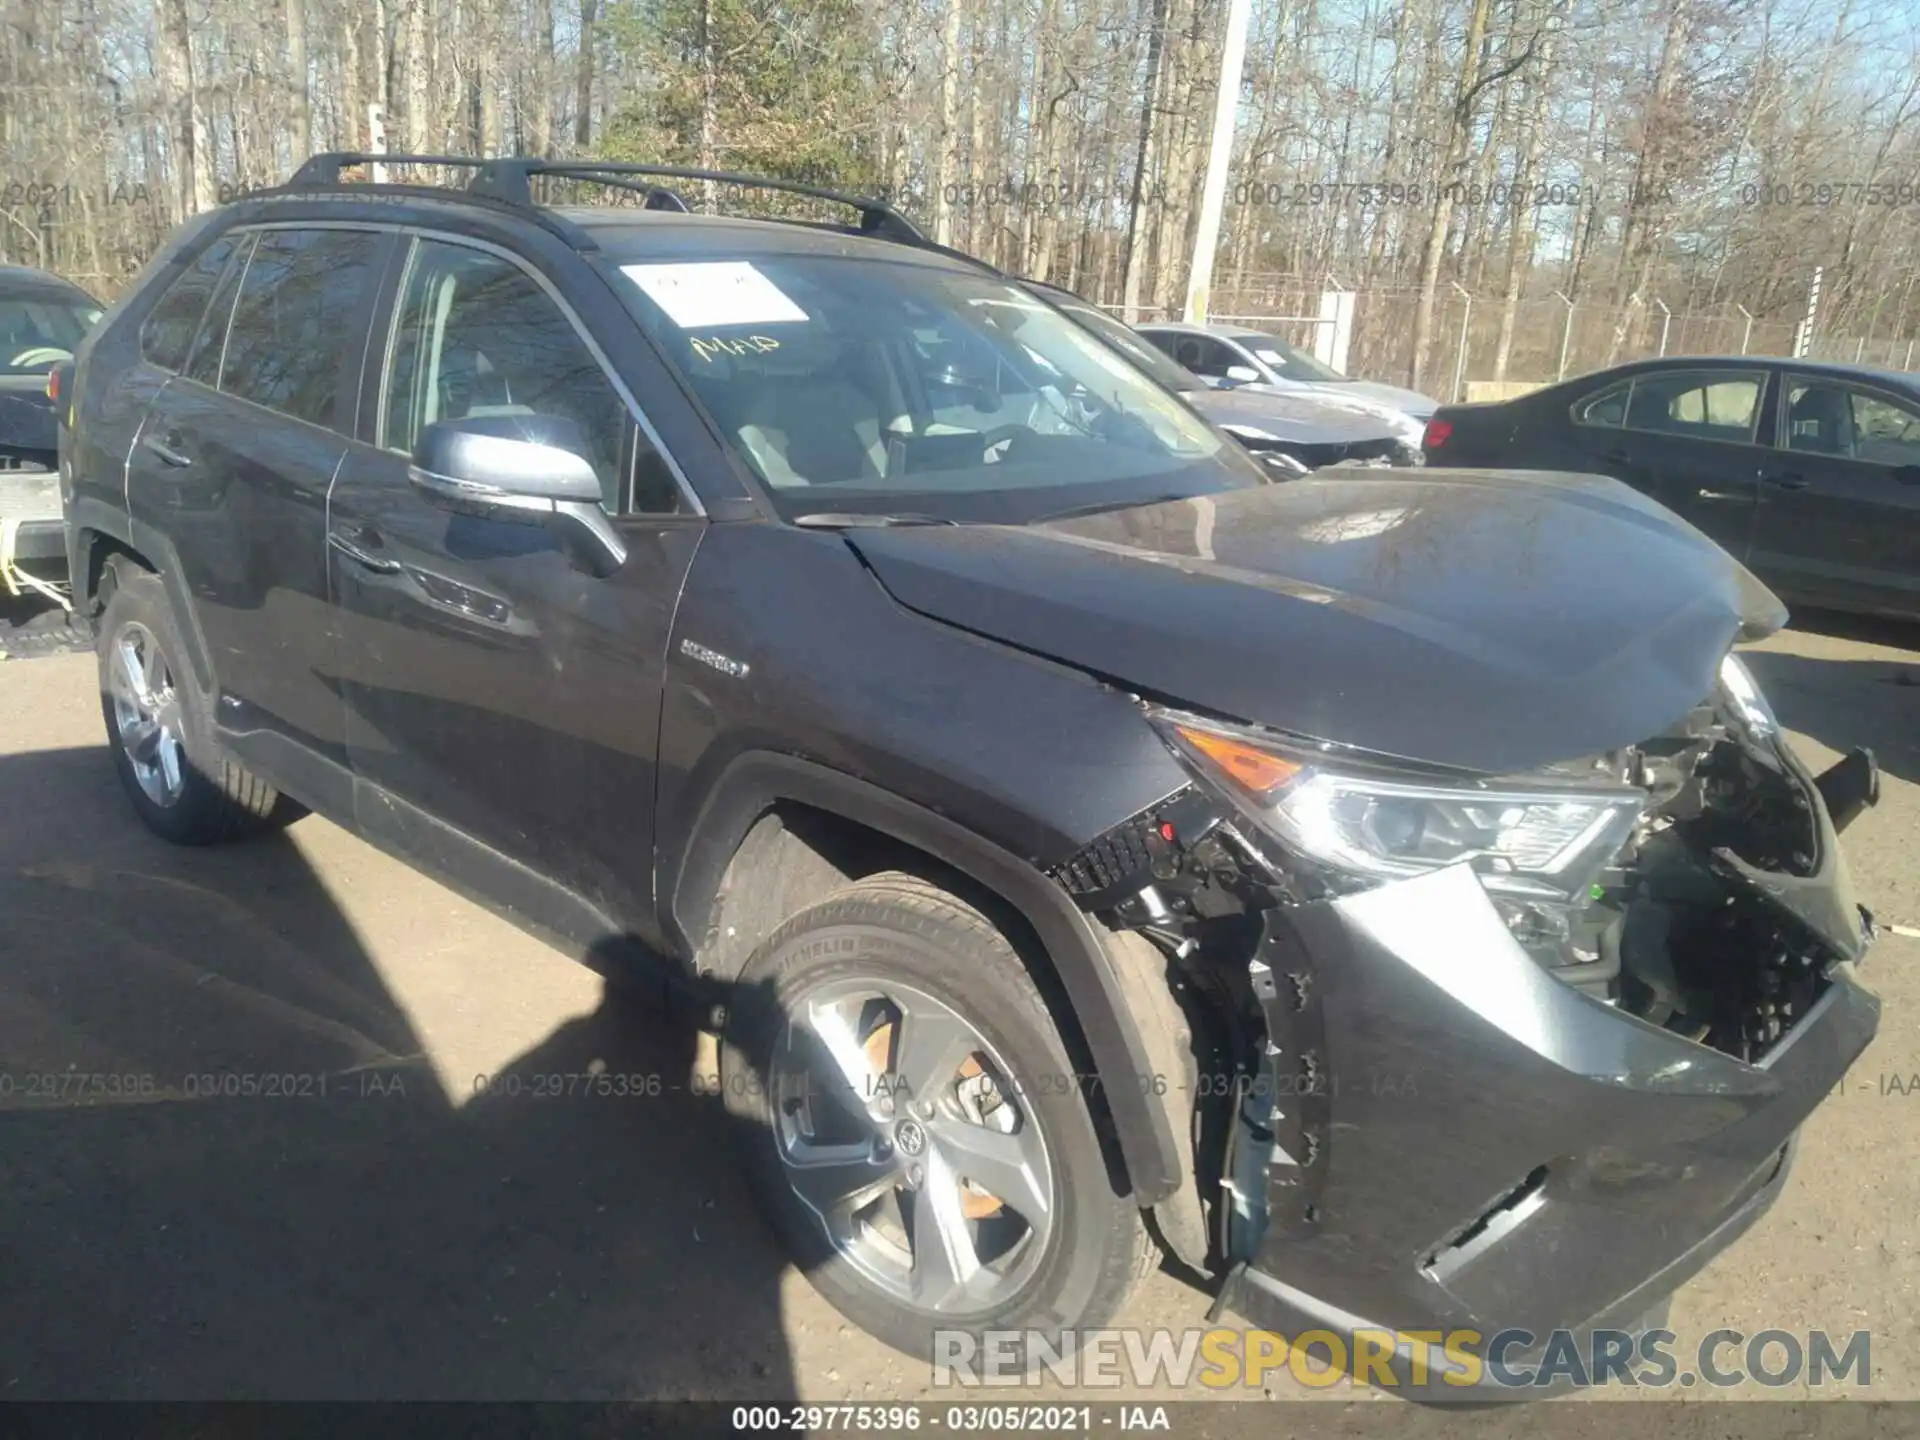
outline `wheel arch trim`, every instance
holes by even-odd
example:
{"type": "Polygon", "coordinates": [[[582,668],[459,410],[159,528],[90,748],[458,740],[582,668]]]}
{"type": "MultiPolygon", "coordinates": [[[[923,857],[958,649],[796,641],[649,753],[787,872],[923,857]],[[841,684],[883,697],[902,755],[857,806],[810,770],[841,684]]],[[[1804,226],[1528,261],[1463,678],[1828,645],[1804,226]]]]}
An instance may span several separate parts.
{"type": "Polygon", "coordinates": [[[704,934],[729,861],[757,820],[780,802],[805,805],[860,825],[928,854],[990,890],[1027,920],[1055,969],[1097,1070],[1110,1081],[1101,1087],[1136,1200],[1144,1206],[1161,1202],[1184,1184],[1183,1152],[1163,1107],[1153,1104],[1147,1086],[1127,1083],[1124,1078],[1152,1073],[1152,1056],[1125,1004],[1125,988],[1093,923],[1051,879],[1033,865],[948,818],[871,783],[796,756],[752,750],[733,759],[715,781],[691,825],[679,874],[671,879],[667,923],[688,955],[695,952],[687,937],[704,934]]]}

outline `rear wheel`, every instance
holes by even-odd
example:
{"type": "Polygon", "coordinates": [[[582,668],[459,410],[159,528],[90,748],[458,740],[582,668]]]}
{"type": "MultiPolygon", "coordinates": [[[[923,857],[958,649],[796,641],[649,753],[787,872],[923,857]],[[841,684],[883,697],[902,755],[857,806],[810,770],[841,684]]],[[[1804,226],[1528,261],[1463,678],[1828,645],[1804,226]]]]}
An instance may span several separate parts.
{"type": "Polygon", "coordinates": [[[164,839],[181,844],[216,843],[284,825],[306,812],[224,756],[212,755],[205,709],[182,662],[183,648],[171,608],[159,578],[118,556],[109,561],[111,592],[98,628],[97,648],[104,718],[116,766],[128,797],[145,824],[164,839]]]}
{"type": "Polygon", "coordinates": [[[818,1289],[849,1318],[901,1351],[932,1359],[937,1330],[1041,1331],[1055,1349],[1072,1340],[1061,1332],[1104,1325],[1121,1307],[1152,1256],[1137,1206],[1114,1189],[1075,1069],[1032,978],[1005,937],[980,913],[947,892],[903,874],[865,879],[789,919],[755,952],[730,1011],[721,1074],[750,1172],[772,1221],[818,1289]]]}

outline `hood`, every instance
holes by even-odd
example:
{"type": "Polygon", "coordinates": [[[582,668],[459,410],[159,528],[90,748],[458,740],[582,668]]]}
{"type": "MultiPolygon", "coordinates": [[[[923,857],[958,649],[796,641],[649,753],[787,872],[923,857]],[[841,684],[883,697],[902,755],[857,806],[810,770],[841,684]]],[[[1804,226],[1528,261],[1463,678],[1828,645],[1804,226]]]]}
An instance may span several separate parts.
{"type": "Polygon", "coordinates": [[[45,457],[54,455],[57,447],[56,424],[52,402],[45,396],[45,376],[0,378],[0,454],[30,453],[45,457]]]}
{"type": "Polygon", "coordinates": [[[1784,624],[1785,610],[1739,563],[1671,512],[1609,478],[1532,472],[1390,471],[1363,482],[1315,477],[1035,525],[890,528],[846,536],[894,598],[925,615],[1073,665],[1177,704],[1380,753],[1488,773],[1517,772],[1638,742],[1660,732],[1713,692],[1721,659],[1737,638],[1756,638],[1784,624]]]}
{"type": "Polygon", "coordinates": [[[1258,428],[1285,442],[1310,445],[1338,444],[1397,437],[1398,429],[1378,407],[1345,402],[1337,396],[1307,391],[1284,391],[1262,386],[1246,386],[1228,390],[1202,390],[1187,395],[1191,404],[1216,425],[1258,428]]]}

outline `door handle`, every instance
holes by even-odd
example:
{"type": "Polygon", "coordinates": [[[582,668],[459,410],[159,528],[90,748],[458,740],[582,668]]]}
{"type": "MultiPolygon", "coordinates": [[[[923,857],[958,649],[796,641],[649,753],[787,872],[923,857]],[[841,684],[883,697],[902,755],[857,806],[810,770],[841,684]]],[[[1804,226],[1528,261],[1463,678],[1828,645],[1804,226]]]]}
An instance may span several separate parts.
{"type": "Polygon", "coordinates": [[[166,464],[177,468],[190,466],[193,462],[192,457],[180,448],[181,440],[177,432],[170,431],[164,436],[148,436],[142,442],[145,448],[166,464]]]}
{"type": "Polygon", "coordinates": [[[1710,502],[1748,502],[1753,498],[1749,494],[1702,487],[1695,491],[1698,499],[1710,502]]]}
{"type": "Polygon", "coordinates": [[[398,574],[403,568],[401,562],[366,549],[341,532],[331,531],[328,536],[329,546],[354,563],[372,572],[383,574],[398,574]]]}
{"type": "Polygon", "coordinates": [[[1789,472],[1784,474],[1768,475],[1762,477],[1765,483],[1784,490],[1799,490],[1807,488],[1810,482],[1802,475],[1796,472],[1789,472]]]}
{"type": "Polygon", "coordinates": [[[1601,458],[1606,463],[1620,465],[1626,465],[1632,463],[1633,458],[1631,454],[1625,450],[1616,448],[1603,454],[1601,458]]]}

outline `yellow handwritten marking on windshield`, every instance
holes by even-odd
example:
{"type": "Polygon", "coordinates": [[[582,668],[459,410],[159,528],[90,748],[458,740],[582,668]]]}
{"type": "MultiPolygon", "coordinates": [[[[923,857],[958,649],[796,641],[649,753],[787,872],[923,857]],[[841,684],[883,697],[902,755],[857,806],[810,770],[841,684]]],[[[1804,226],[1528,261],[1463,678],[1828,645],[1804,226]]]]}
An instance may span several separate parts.
{"type": "Polygon", "coordinates": [[[696,358],[705,361],[719,354],[738,356],[759,353],[763,354],[780,348],[780,343],[776,338],[760,335],[733,337],[712,336],[691,339],[691,344],[696,358]]]}

